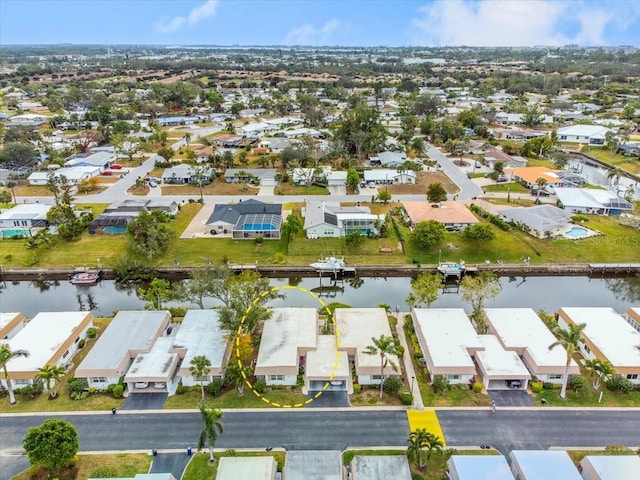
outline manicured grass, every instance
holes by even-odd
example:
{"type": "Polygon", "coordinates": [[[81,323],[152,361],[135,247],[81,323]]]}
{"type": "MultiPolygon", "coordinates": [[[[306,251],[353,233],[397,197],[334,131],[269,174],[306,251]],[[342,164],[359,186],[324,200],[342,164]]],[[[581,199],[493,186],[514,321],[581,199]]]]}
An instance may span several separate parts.
{"type": "Polygon", "coordinates": [[[281,473],[285,460],[285,452],[266,452],[262,451],[250,452],[245,451],[241,452],[232,451],[233,455],[229,455],[230,451],[219,453],[214,453],[215,462],[212,464],[209,463],[209,452],[203,450],[203,452],[194,454],[192,459],[187,466],[181,480],[213,480],[216,476],[220,458],[226,456],[244,457],[267,456],[273,457],[276,461],[278,465],[277,469],[281,473]]]}
{"type": "Polygon", "coordinates": [[[514,182],[512,183],[503,183],[493,184],[487,185],[483,187],[486,192],[500,192],[505,193],[509,192],[514,193],[529,193],[530,191],[520,183],[514,182]]]}
{"type": "Polygon", "coordinates": [[[538,158],[528,157],[527,160],[527,167],[546,167],[551,169],[555,169],[554,163],[550,161],[550,160],[542,158],[538,158]]]}
{"type": "Polygon", "coordinates": [[[636,174],[640,173],[640,162],[636,161],[629,157],[623,155],[617,154],[612,155],[609,150],[602,148],[585,146],[580,152],[597,159],[610,165],[619,167],[624,170],[636,174]]]}
{"type": "MultiPolygon", "coordinates": [[[[379,387],[373,386],[362,386],[363,388],[361,392],[357,394],[352,394],[349,399],[351,404],[355,406],[401,406],[402,403],[398,395],[390,395],[383,391],[383,396],[380,400],[380,394],[379,387]]],[[[409,386],[405,385],[399,392],[409,391],[409,386]]]]}
{"type": "MultiPolygon", "coordinates": [[[[248,196],[257,195],[260,187],[248,185],[240,183],[226,183],[222,178],[218,178],[208,185],[203,186],[203,195],[229,195],[248,196]]],[[[161,184],[162,195],[200,195],[200,188],[195,185],[171,185],[161,184]]]]}
{"type": "MultiPolygon", "coordinates": [[[[245,388],[245,392],[243,396],[238,396],[235,389],[232,389],[214,397],[206,393],[205,396],[205,402],[209,405],[224,409],[247,408],[278,408],[271,405],[260,398],[247,388],[245,388]]],[[[201,398],[201,393],[199,387],[180,395],[175,395],[168,398],[165,404],[165,408],[170,409],[197,409],[201,398]]],[[[268,400],[282,405],[286,404],[291,405],[303,402],[309,398],[296,390],[273,390],[268,392],[263,396],[268,400]]]]}
{"type": "MultiPolygon", "coordinates": [[[[426,172],[422,171],[417,173],[417,183],[409,185],[390,185],[386,188],[393,194],[426,194],[426,191],[429,186],[434,183],[441,183],[446,192],[452,194],[459,192],[458,186],[443,172],[438,171],[434,172],[426,172]]],[[[378,190],[385,188],[384,186],[379,186],[378,190]]]]}
{"type": "Polygon", "coordinates": [[[328,191],[326,188],[322,187],[315,186],[307,187],[303,185],[295,185],[288,183],[283,183],[274,188],[274,193],[277,195],[328,195],[328,191]]]}
{"type": "Polygon", "coordinates": [[[46,186],[42,185],[18,185],[13,188],[15,196],[19,197],[26,196],[49,196],[53,197],[52,193],[46,186]]]}
{"type": "Polygon", "coordinates": [[[603,387],[604,392],[602,402],[598,403],[600,393],[590,389],[584,393],[577,394],[568,387],[567,390],[567,398],[563,400],[559,397],[560,389],[556,388],[552,390],[544,390],[539,394],[531,394],[532,398],[537,406],[542,406],[541,398],[546,400],[546,406],[579,407],[599,407],[640,407],[640,391],[635,391],[628,394],[617,392],[612,392],[603,387]]]}

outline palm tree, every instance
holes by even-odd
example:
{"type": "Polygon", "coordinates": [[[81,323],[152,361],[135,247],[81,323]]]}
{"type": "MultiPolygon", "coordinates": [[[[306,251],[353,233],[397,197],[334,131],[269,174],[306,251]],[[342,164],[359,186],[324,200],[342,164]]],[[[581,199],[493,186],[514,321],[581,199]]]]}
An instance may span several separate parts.
{"type": "Polygon", "coordinates": [[[189,132],[185,132],[183,138],[185,142],[187,147],[189,146],[192,136],[193,135],[189,132]]]}
{"type": "Polygon", "coordinates": [[[427,463],[431,456],[434,451],[442,452],[444,445],[443,441],[438,436],[431,433],[428,433],[427,439],[427,443],[425,448],[427,449],[427,463]]]}
{"type": "Polygon", "coordinates": [[[57,365],[45,365],[45,367],[39,368],[39,372],[35,378],[45,381],[46,389],[50,392],[49,396],[53,398],[57,396],[57,392],[53,391],[50,391],[51,386],[51,382],[53,379],[54,384],[60,381],[61,377],[65,374],[66,371],[64,367],[57,365]]]}
{"type": "Polygon", "coordinates": [[[398,370],[397,365],[388,357],[391,355],[398,357],[402,356],[404,352],[403,348],[393,336],[388,336],[382,335],[377,339],[372,336],[373,345],[369,345],[365,350],[364,353],[368,355],[379,355],[381,362],[381,370],[380,397],[382,399],[384,378],[384,370],[387,365],[391,365],[394,371],[398,370]]]}
{"type": "Polygon", "coordinates": [[[8,181],[5,185],[6,187],[10,189],[11,194],[14,205],[15,204],[17,203],[15,195],[14,187],[18,184],[14,181],[8,181]]]}
{"type": "Polygon", "coordinates": [[[244,395],[244,387],[246,378],[253,374],[251,367],[247,366],[241,366],[237,363],[233,362],[228,365],[225,371],[225,384],[233,383],[235,386],[237,391],[237,395],[240,396],[244,395]]]}
{"type": "Polygon", "coordinates": [[[596,359],[587,360],[585,363],[585,367],[591,374],[593,386],[594,390],[599,390],[602,382],[607,382],[615,376],[615,369],[609,361],[605,360],[596,359]]]}
{"type": "Polygon", "coordinates": [[[540,203],[539,199],[542,189],[547,185],[548,181],[544,178],[541,177],[536,179],[537,189],[536,204],[540,203]]]}
{"type": "Polygon", "coordinates": [[[205,394],[204,389],[203,378],[209,374],[211,365],[210,360],[206,356],[202,355],[198,355],[193,358],[190,363],[191,367],[189,368],[190,372],[197,380],[198,377],[200,382],[201,388],[201,401],[204,402],[205,394]]]}
{"type": "Polygon", "coordinates": [[[616,192],[617,190],[619,185],[620,179],[623,174],[623,170],[619,167],[614,167],[607,172],[607,179],[612,182],[613,186],[616,187],[616,192]]]}
{"type": "Polygon", "coordinates": [[[204,425],[199,438],[198,447],[199,451],[203,449],[208,442],[208,445],[210,457],[209,462],[214,463],[213,449],[217,438],[218,433],[223,433],[223,425],[219,420],[222,416],[222,412],[219,408],[207,407],[201,403],[199,407],[204,425]]]}
{"type": "Polygon", "coordinates": [[[9,395],[10,399],[10,404],[13,405],[16,403],[15,397],[9,376],[7,368],[7,364],[12,358],[23,357],[27,357],[30,355],[28,351],[24,350],[11,350],[9,343],[3,343],[0,347],[0,366],[2,366],[5,381],[9,395]]]}
{"type": "Polygon", "coordinates": [[[566,399],[566,389],[568,381],[568,372],[574,353],[579,349],[579,345],[585,341],[582,337],[582,332],[586,326],[585,322],[580,324],[568,324],[569,330],[566,330],[558,327],[554,330],[554,334],[559,339],[548,347],[551,351],[554,347],[560,346],[564,348],[566,352],[566,363],[562,387],[560,395],[562,399],[566,399]]]}
{"type": "Polygon", "coordinates": [[[444,445],[442,440],[438,436],[431,433],[424,429],[418,429],[411,432],[408,441],[410,445],[408,448],[408,454],[410,458],[417,458],[420,469],[423,469],[425,465],[423,453],[426,448],[427,454],[426,460],[428,462],[431,456],[434,451],[442,452],[444,445]]]}

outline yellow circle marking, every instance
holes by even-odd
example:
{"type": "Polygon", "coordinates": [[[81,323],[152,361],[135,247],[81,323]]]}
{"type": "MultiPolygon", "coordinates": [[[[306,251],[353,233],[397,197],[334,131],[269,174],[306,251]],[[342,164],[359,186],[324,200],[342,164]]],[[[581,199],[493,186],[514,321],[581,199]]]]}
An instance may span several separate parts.
{"type": "Polygon", "coordinates": [[[240,369],[244,382],[253,393],[264,402],[272,406],[280,408],[300,408],[311,403],[325,392],[333,379],[338,368],[340,356],[340,341],[339,330],[336,324],[334,316],[330,312],[326,303],[314,293],[303,287],[289,286],[278,287],[276,286],[262,293],[252,301],[242,317],[237,331],[235,352],[237,363],[240,369]],[[240,359],[240,335],[247,316],[255,305],[270,293],[279,291],[280,290],[298,290],[309,295],[316,300],[326,312],[333,324],[336,338],[336,358],[329,379],[317,393],[313,397],[301,402],[293,404],[283,404],[272,401],[257,391],[251,383],[244,370],[244,367],[240,359]]]}

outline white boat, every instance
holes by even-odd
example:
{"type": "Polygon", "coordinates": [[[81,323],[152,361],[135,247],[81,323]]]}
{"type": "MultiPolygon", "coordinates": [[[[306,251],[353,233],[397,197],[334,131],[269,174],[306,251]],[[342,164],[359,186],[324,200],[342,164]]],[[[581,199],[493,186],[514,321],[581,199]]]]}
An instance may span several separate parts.
{"type": "Polygon", "coordinates": [[[69,280],[71,284],[78,285],[92,285],[96,284],[101,280],[101,276],[99,271],[77,271],[70,275],[69,280]]]}
{"type": "Polygon", "coordinates": [[[461,260],[460,262],[440,262],[437,268],[439,272],[443,274],[445,277],[449,276],[453,276],[460,277],[465,271],[465,262],[461,260]]]}
{"type": "Polygon", "coordinates": [[[323,259],[321,259],[316,262],[309,264],[309,266],[321,272],[328,272],[345,271],[346,265],[343,256],[342,258],[332,257],[326,257],[323,259]]]}

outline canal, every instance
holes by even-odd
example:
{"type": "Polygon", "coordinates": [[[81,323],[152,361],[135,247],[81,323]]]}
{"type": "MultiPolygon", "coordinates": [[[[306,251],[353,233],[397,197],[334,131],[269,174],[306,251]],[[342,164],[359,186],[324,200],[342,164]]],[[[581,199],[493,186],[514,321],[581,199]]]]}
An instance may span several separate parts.
{"type": "MultiPolygon", "coordinates": [[[[504,277],[500,279],[502,291],[496,298],[486,302],[486,307],[528,307],[553,311],[564,306],[612,307],[619,312],[624,312],[631,306],[640,306],[640,278],[590,279],[586,277],[554,277],[504,277]]],[[[144,301],[137,297],[135,288],[123,288],[112,281],[103,281],[96,286],[86,287],[77,287],[65,281],[45,281],[41,282],[6,282],[0,285],[0,312],[21,312],[30,319],[40,311],[67,311],[90,310],[97,316],[112,316],[116,310],[134,310],[144,308],[144,301]]],[[[343,283],[332,285],[328,278],[322,279],[322,289],[318,278],[289,279],[271,279],[272,286],[296,285],[315,292],[326,302],[340,302],[356,307],[372,307],[384,302],[394,308],[408,309],[406,301],[410,288],[410,278],[363,278],[347,279],[343,283]]],[[[271,302],[272,307],[295,306],[318,307],[318,301],[298,290],[286,290],[286,299],[271,302]]],[[[456,307],[470,308],[462,300],[455,288],[451,288],[449,293],[442,293],[432,308],[456,307]]],[[[167,305],[199,308],[195,305],[173,302],[167,305]]],[[[211,307],[217,305],[211,299],[204,306],[211,307]]]]}

